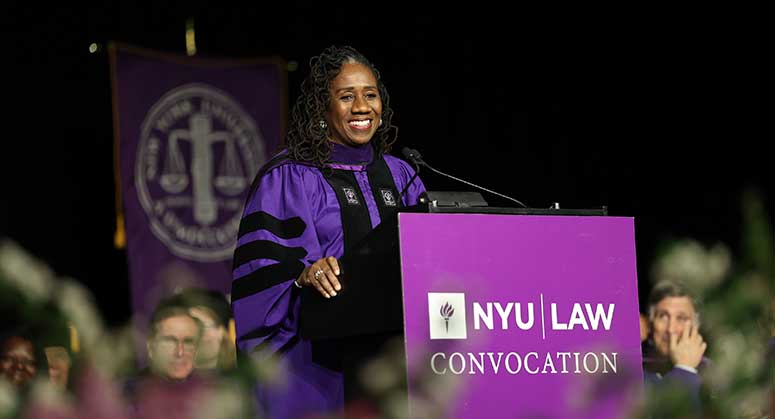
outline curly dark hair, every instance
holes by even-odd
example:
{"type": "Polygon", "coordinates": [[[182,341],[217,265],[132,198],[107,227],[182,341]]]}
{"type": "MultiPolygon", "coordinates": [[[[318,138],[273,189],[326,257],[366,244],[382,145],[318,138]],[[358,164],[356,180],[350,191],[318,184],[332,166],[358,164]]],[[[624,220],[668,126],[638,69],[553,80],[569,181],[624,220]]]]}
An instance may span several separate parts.
{"type": "Polygon", "coordinates": [[[351,62],[357,62],[369,68],[376,78],[382,103],[382,121],[370,143],[379,155],[388,152],[395,139],[391,139],[389,133],[393,127],[392,122],[393,112],[389,105],[389,96],[385,87],[380,78],[380,73],[368,59],[350,46],[329,46],[320,55],[310,58],[310,73],[302,83],[300,95],[293,107],[286,142],[290,157],[294,160],[308,162],[322,168],[328,161],[331,145],[327,137],[327,127],[321,126],[320,121],[324,120],[330,99],[329,90],[330,83],[339,73],[343,64],[351,62]]]}

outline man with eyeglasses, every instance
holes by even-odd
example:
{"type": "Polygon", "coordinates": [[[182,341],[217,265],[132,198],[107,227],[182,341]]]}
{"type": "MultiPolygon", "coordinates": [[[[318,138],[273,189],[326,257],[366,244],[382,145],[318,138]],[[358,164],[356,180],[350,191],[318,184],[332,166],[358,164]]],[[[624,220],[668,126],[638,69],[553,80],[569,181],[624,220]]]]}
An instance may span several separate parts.
{"type": "Polygon", "coordinates": [[[171,305],[157,310],[152,317],[150,334],[147,341],[147,348],[151,371],[156,375],[172,380],[180,380],[188,378],[194,370],[194,361],[199,343],[203,332],[203,326],[199,320],[190,315],[187,307],[171,305]]]}
{"type": "Polygon", "coordinates": [[[688,289],[676,282],[662,281],[655,285],[649,296],[649,312],[650,334],[643,348],[643,365],[646,388],[651,402],[659,403],[669,397],[676,401],[675,394],[684,394],[683,407],[691,411],[696,411],[701,408],[700,397],[703,370],[710,364],[704,356],[707,345],[699,331],[699,316],[696,303],[688,289]]]}
{"type": "Polygon", "coordinates": [[[194,373],[194,362],[203,331],[203,324],[189,314],[189,307],[176,295],[161,301],[151,315],[146,343],[149,366],[124,382],[124,395],[130,404],[131,417],[193,417],[198,407],[197,401],[207,397],[210,391],[210,383],[194,373]]]}

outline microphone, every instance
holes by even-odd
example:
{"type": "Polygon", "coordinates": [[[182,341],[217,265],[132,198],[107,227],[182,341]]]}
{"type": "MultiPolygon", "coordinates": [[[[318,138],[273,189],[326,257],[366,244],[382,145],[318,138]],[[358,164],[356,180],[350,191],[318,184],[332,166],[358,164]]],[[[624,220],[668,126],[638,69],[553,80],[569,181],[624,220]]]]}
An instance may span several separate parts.
{"type": "Polygon", "coordinates": [[[413,162],[417,167],[417,171],[419,174],[419,166],[421,165],[426,167],[436,173],[447,177],[470,186],[474,187],[487,192],[514,202],[527,209],[527,205],[515,199],[483,187],[442,172],[433,168],[424,161],[418,151],[416,150],[404,147],[402,151],[405,157],[413,162]]]}
{"type": "Polygon", "coordinates": [[[421,158],[419,154],[416,150],[411,149],[407,147],[402,148],[402,153],[406,159],[410,161],[414,165],[415,169],[415,174],[411,177],[409,181],[403,189],[399,194],[398,200],[400,201],[410,186],[418,175],[420,171],[420,166],[421,158]]]}
{"type": "Polygon", "coordinates": [[[418,165],[418,162],[422,162],[422,158],[420,154],[417,150],[406,147],[405,146],[402,150],[402,154],[409,160],[416,165],[418,165]]]}

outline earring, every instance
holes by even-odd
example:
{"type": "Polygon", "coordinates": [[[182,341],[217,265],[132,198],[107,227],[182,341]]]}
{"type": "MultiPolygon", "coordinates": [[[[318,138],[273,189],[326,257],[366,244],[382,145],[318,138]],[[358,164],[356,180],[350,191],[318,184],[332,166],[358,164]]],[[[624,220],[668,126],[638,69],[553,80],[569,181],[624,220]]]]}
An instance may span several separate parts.
{"type": "Polygon", "coordinates": [[[327,122],[326,124],[325,120],[320,120],[319,123],[320,128],[325,130],[327,127],[327,122]]]}
{"type": "Polygon", "coordinates": [[[382,126],[383,122],[381,118],[380,117],[379,124],[377,125],[382,126]]]}

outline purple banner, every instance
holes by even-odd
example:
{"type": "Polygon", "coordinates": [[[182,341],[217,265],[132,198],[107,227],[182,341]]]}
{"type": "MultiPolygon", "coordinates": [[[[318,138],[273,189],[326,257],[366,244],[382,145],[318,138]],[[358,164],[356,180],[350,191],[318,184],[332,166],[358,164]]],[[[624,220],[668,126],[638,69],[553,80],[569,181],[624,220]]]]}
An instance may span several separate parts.
{"type": "Polygon", "coordinates": [[[254,176],[284,135],[286,88],[285,70],[280,59],[220,60],[195,58],[166,54],[129,47],[113,47],[111,55],[118,179],[125,225],[133,310],[137,313],[147,314],[160,298],[180,286],[200,286],[228,293],[230,288],[231,264],[241,213],[254,176]]]}
{"type": "Polygon", "coordinates": [[[624,418],[642,395],[642,378],[633,218],[597,217],[401,213],[399,218],[410,407],[412,417],[478,418],[624,418]],[[428,410],[441,405],[445,411],[440,414],[428,410]]]}

